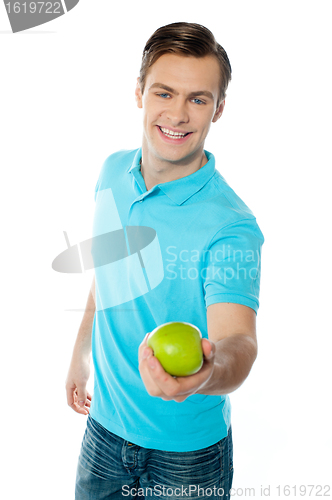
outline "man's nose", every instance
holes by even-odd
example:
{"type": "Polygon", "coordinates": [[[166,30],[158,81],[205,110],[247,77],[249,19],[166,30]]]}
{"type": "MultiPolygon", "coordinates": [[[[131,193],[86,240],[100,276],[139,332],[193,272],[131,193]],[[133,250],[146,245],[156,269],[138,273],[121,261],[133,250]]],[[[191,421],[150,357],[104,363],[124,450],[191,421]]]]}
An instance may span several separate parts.
{"type": "Polygon", "coordinates": [[[187,123],[189,120],[189,116],[186,101],[181,99],[174,99],[170,104],[167,110],[166,116],[173,126],[175,126],[180,123],[187,123]]]}

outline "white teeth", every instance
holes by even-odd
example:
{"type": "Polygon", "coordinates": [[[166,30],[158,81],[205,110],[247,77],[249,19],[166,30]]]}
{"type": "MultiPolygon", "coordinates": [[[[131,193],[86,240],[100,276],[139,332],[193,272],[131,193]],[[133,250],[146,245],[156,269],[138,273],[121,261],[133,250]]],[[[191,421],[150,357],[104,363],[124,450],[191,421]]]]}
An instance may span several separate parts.
{"type": "Polygon", "coordinates": [[[187,134],[183,133],[180,133],[171,131],[165,128],[160,127],[160,128],[165,135],[169,137],[176,138],[182,138],[187,134]]]}

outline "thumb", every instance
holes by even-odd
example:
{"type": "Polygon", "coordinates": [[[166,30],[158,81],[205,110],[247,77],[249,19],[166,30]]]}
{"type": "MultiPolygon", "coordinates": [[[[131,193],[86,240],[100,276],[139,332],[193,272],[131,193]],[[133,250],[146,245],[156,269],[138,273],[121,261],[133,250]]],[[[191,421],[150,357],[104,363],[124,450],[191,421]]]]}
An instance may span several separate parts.
{"type": "Polygon", "coordinates": [[[78,386],[77,389],[77,399],[79,406],[84,406],[87,398],[87,391],[85,386],[78,386]]]}
{"type": "Polygon", "coordinates": [[[202,347],[203,353],[206,359],[209,360],[214,356],[216,349],[215,344],[214,342],[204,338],[203,340],[202,338],[202,347]]]}

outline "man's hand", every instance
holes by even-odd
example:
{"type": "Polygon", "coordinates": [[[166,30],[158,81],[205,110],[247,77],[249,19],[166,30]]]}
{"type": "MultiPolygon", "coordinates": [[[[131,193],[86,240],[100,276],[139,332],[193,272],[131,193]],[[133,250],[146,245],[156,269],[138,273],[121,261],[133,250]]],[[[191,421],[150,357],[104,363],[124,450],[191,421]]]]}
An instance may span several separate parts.
{"type": "Polygon", "coordinates": [[[67,404],[76,412],[84,415],[88,415],[91,402],[91,396],[86,387],[90,372],[90,366],[89,359],[84,356],[76,356],[72,359],[66,382],[67,404]]]}
{"type": "Polygon", "coordinates": [[[202,347],[204,358],[202,368],[196,374],[185,377],[174,377],[165,372],[157,358],[153,354],[153,350],[147,346],[148,333],[145,337],[139,348],[139,370],[147,391],[151,396],[160,397],[165,401],[174,400],[177,402],[182,402],[189,396],[194,394],[206,384],[212,375],[214,368],[215,354],[216,348],[214,342],[202,338],[202,347]]]}

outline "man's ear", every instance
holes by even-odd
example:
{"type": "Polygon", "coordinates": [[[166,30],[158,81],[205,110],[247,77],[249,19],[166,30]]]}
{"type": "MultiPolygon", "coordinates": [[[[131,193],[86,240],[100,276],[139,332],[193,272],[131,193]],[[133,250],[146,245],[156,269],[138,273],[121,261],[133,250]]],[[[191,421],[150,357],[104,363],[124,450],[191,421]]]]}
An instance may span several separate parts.
{"type": "Polygon", "coordinates": [[[143,107],[142,102],[142,96],[140,84],[139,79],[139,77],[138,76],[135,92],[135,97],[138,108],[142,108],[143,107]]]}
{"type": "Polygon", "coordinates": [[[216,122],[221,116],[223,112],[225,105],[225,98],[220,104],[218,108],[215,113],[214,118],[213,116],[212,122],[216,122]]]}

